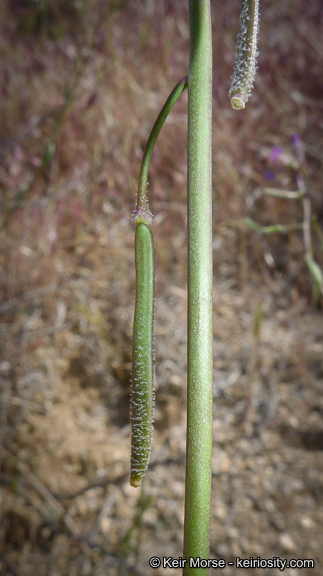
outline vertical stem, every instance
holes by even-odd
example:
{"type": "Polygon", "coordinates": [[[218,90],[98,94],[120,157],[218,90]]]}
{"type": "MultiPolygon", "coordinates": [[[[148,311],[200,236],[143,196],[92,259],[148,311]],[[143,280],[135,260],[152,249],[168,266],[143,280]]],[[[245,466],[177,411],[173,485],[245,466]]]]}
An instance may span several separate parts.
{"type": "Polygon", "coordinates": [[[189,559],[199,557],[207,560],[209,553],[209,538],[211,474],[212,428],[212,255],[212,48],[210,0],[189,0],[190,32],[190,57],[188,81],[188,405],[185,513],[184,536],[184,557],[187,561],[183,572],[184,576],[193,575],[204,575],[208,573],[208,569],[190,568],[189,559]]]}

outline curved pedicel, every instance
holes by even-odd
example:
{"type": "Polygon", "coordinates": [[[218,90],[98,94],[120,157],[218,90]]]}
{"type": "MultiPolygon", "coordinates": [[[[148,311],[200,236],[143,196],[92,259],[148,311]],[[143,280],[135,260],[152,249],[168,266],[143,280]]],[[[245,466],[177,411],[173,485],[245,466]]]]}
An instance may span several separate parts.
{"type": "Polygon", "coordinates": [[[187,75],[178,82],[168,97],[157,118],[152,129],[146,145],[141,165],[138,188],[137,201],[137,210],[142,209],[148,212],[147,190],[148,172],[153,149],[161,129],[168,115],[176,102],[187,86],[188,82],[187,75]]]}
{"type": "Polygon", "coordinates": [[[236,110],[243,109],[251,94],[257,68],[256,62],[258,53],[257,47],[259,27],[259,0],[242,0],[241,4],[240,25],[240,31],[238,37],[238,44],[235,58],[234,73],[232,79],[232,83],[229,92],[231,107],[236,110]]]}

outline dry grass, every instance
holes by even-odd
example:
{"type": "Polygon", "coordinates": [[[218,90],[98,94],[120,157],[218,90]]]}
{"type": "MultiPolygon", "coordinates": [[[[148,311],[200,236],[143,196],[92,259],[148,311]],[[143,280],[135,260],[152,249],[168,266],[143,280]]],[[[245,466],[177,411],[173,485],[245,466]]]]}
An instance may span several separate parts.
{"type": "MultiPolygon", "coordinates": [[[[0,574],[87,575],[149,573],[147,560],[152,554],[180,556],[183,518],[183,458],[185,444],[186,296],[186,95],[178,102],[158,141],[150,172],[151,209],[154,214],[157,283],[156,366],[158,386],[152,469],[145,485],[147,500],[127,485],[129,442],[128,411],[134,283],[133,229],[130,222],[142,152],[153,121],[170,90],[187,69],[189,36],[187,2],[84,0],[76,3],[45,2],[42,14],[31,1],[7,0],[0,4],[0,154],[0,266],[0,373],[1,411],[0,574]]],[[[264,224],[302,222],[303,204],[262,196],[262,188],[268,185],[295,191],[298,175],[291,167],[269,161],[274,145],[292,155],[291,136],[298,133],[304,146],[305,161],[302,172],[313,212],[322,231],[322,122],[321,27],[323,15],[320,0],[286,0],[262,6],[259,71],[253,96],[243,114],[230,110],[228,96],[239,10],[238,1],[212,3],[214,26],[214,69],[218,76],[214,96],[214,350],[215,354],[214,479],[212,513],[212,556],[315,557],[317,570],[295,572],[293,576],[320,573],[322,513],[317,505],[321,496],[322,402],[320,395],[323,373],[322,309],[311,309],[312,284],[304,260],[304,244],[301,232],[261,237],[244,225],[245,216],[264,224]],[[259,337],[254,337],[254,321],[259,307],[263,314],[259,337]]],[[[317,262],[323,266],[322,238],[313,232],[313,248],[317,262]]]]}

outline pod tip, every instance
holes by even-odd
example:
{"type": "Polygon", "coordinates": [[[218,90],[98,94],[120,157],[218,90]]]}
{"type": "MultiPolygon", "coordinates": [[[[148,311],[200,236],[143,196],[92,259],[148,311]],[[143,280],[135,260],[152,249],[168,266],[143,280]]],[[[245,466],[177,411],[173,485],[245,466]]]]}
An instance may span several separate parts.
{"type": "Polygon", "coordinates": [[[231,107],[235,110],[241,110],[245,108],[246,102],[246,101],[243,95],[241,94],[235,94],[235,95],[231,97],[230,101],[231,107]]]}

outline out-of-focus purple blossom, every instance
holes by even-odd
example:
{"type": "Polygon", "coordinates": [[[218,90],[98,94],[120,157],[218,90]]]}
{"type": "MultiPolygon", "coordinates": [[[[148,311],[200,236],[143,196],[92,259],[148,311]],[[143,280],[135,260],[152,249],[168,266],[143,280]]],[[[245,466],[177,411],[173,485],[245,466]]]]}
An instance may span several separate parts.
{"type": "Polygon", "coordinates": [[[293,134],[291,138],[292,142],[292,145],[296,148],[300,146],[302,146],[302,141],[300,135],[295,133],[296,134],[293,134]]]}
{"type": "Polygon", "coordinates": [[[297,160],[300,165],[304,164],[305,160],[304,147],[301,138],[299,134],[293,134],[291,139],[292,141],[292,145],[295,156],[297,160]]]}
{"type": "Polygon", "coordinates": [[[264,175],[264,176],[266,179],[266,180],[271,182],[275,180],[275,174],[270,170],[265,170],[264,175]]]}
{"type": "Polygon", "coordinates": [[[272,149],[268,159],[271,163],[276,163],[278,159],[279,160],[280,160],[282,156],[286,155],[285,154],[283,150],[280,146],[274,146],[272,149]]]}
{"type": "Polygon", "coordinates": [[[274,146],[272,149],[268,159],[273,165],[277,163],[281,165],[287,166],[295,170],[299,169],[300,162],[292,155],[287,153],[279,146],[274,146]]]}

